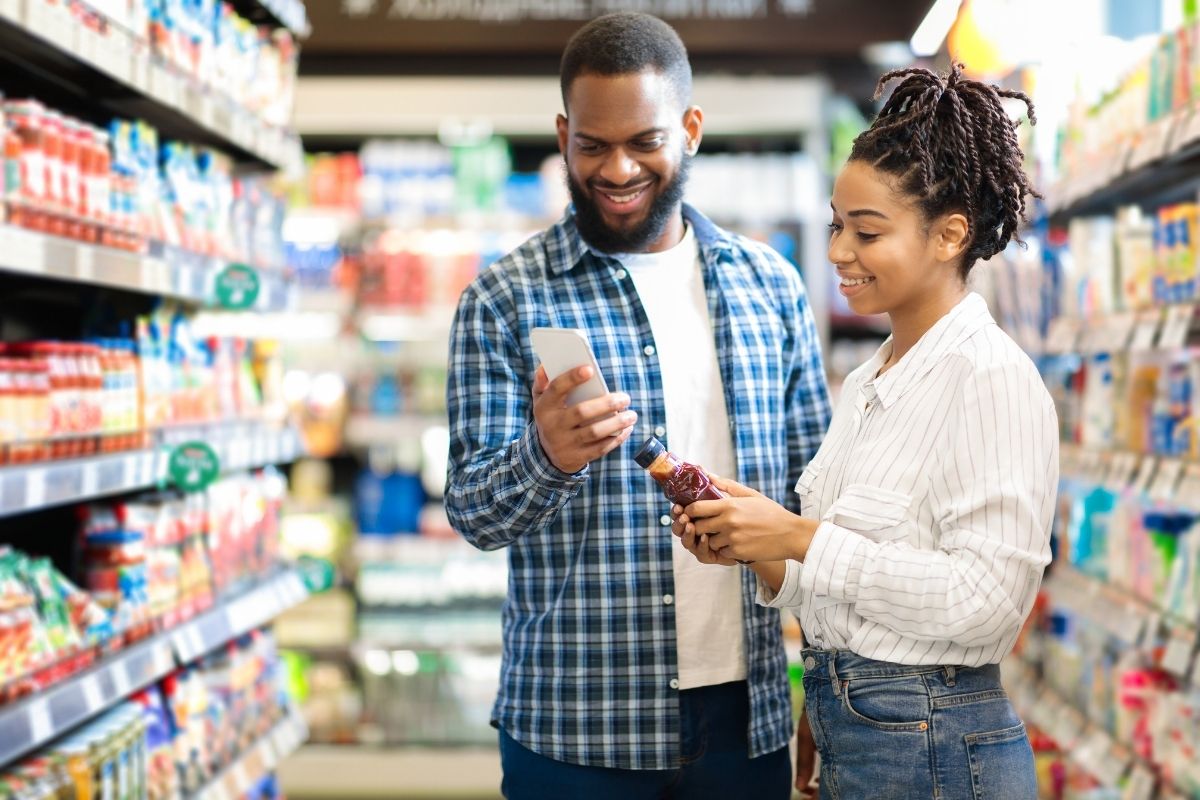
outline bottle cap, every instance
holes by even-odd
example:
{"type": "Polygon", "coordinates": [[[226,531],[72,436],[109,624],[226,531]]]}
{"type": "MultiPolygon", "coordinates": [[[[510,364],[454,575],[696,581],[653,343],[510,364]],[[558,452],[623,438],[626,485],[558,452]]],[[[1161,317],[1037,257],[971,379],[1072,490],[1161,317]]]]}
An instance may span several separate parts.
{"type": "Polygon", "coordinates": [[[634,457],[637,464],[644,468],[649,468],[662,454],[666,452],[666,448],[660,440],[654,436],[650,436],[646,441],[638,452],[634,457]]]}

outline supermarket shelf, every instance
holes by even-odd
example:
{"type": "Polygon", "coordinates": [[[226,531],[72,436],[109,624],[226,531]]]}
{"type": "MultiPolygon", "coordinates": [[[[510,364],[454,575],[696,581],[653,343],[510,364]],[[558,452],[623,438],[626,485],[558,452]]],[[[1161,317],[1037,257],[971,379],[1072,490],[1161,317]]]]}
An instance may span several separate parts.
{"type": "Polygon", "coordinates": [[[1048,192],[1047,207],[1053,221],[1061,223],[1071,216],[1110,211],[1122,204],[1158,204],[1193,195],[1197,186],[1197,169],[1200,165],[1200,110],[1188,109],[1148,127],[1137,140],[1113,149],[1091,169],[1062,181],[1048,192]]]}
{"type": "Polygon", "coordinates": [[[365,447],[381,444],[394,444],[409,440],[419,439],[425,431],[432,427],[448,425],[446,418],[442,416],[412,415],[401,415],[397,416],[362,416],[352,417],[347,421],[345,437],[348,445],[354,447],[365,447]]]}
{"type": "Polygon", "coordinates": [[[1105,450],[1084,448],[1077,445],[1063,443],[1060,452],[1060,470],[1063,478],[1088,483],[1118,492],[1132,491],[1164,506],[1176,506],[1200,512],[1200,461],[1182,457],[1162,457],[1130,451],[1110,449],[1105,450]]]}
{"type": "Polygon", "coordinates": [[[84,672],[61,681],[45,691],[0,709],[0,766],[7,765],[76,727],[87,719],[116,704],[134,692],[164,677],[176,668],[259,626],[307,597],[303,582],[297,573],[288,571],[230,602],[223,604],[172,630],[159,634],[117,653],[84,672]]]}
{"type": "Polygon", "coordinates": [[[298,137],[266,123],[227,97],[206,89],[170,67],[156,62],[140,39],[108,20],[100,31],[83,24],[66,10],[66,5],[30,0],[0,0],[0,55],[27,80],[44,82],[50,91],[71,96],[95,109],[98,104],[117,115],[144,119],[155,126],[163,136],[216,146],[239,160],[259,163],[274,169],[299,170],[303,157],[298,137]]]}
{"type": "Polygon", "coordinates": [[[286,796],[300,800],[350,800],[358,798],[421,799],[432,798],[498,798],[500,794],[501,769],[498,750],[495,746],[484,748],[375,748],[362,746],[308,745],[280,766],[279,774],[286,796]]]}
{"type": "Polygon", "coordinates": [[[219,456],[223,470],[251,469],[294,460],[302,454],[303,448],[298,432],[293,429],[276,430],[255,424],[244,423],[235,425],[189,426],[177,428],[163,435],[162,447],[69,460],[0,468],[0,517],[156,486],[166,481],[168,472],[169,446],[197,439],[208,442],[219,456]]]}
{"type": "Polygon", "coordinates": [[[286,718],[280,722],[266,735],[241,756],[219,776],[198,792],[189,796],[191,800],[234,800],[245,797],[247,793],[258,780],[273,772],[283,760],[298,750],[308,735],[307,726],[298,711],[292,710],[286,718]]]}
{"type": "Polygon", "coordinates": [[[1013,658],[1005,663],[1004,684],[1009,687],[1014,707],[1020,717],[1043,731],[1055,741],[1061,752],[1068,754],[1074,763],[1105,786],[1115,787],[1127,773],[1134,779],[1133,772],[1148,771],[1147,767],[1137,761],[1129,748],[1114,740],[1107,732],[1087,719],[1080,710],[1066,700],[1052,687],[1038,681],[1033,667],[1023,660],[1013,658]],[[1013,669],[1020,674],[1009,674],[1013,669]]]}
{"type": "Polygon", "coordinates": [[[1086,319],[1059,317],[1052,322],[1042,352],[1048,355],[1065,355],[1078,353],[1084,355],[1108,354],[1160,350],[1174,351],[1194,343],[1200,335],[1195,304],[1182,304],[1165,307],[1100,315],[1086,319]]]}
{"type": "MultiPolygon", "coordinates": [[[[198,305],[214,304],[216,275],[225,267],[225,261],[168,247],[158,247],[152,254],[144,255],[70,240],[0,224],[0,270],[61,281],[101,286],[156,296],[164,296],[198,305]]],[[[289,307],[292,289],[288,280],[281,273],[262,271],[260,277],[262,286],[256,308],[265,311],[280,310],[289,307]]]]}
{"type": "Polygon", "coordinates": [[[311,35],[311,28],[304,3],[299,0],[233,0],[232,4],[240,15],[257,24],[268,24],[286,27],[298,37],[305,38],[311,35]]]}

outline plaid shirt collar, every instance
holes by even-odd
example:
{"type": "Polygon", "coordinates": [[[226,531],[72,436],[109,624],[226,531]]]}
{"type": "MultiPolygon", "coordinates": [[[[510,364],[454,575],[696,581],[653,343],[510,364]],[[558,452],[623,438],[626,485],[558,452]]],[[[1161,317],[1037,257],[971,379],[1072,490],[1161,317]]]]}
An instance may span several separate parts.
{"type": "MultiPolygon", "coordinates": [[[[571,271],[585,258],[599,259],[602,263],[613,259],[612,255],[592,248],[581,236],[576,225],[574,208],[569,206],[562,218],[548,231],[548,237],[557,242],[557,246],[565,257],[550,263],[549,269],[552,274],[559,275],[571,271]]],[[[732,251],[733,243],[729,234],[717,226],[701,213],[687,203],[682,203],[682,211],[684,218],[694,229],[704,262],[710,265],[720,251],[732,251]]]]}

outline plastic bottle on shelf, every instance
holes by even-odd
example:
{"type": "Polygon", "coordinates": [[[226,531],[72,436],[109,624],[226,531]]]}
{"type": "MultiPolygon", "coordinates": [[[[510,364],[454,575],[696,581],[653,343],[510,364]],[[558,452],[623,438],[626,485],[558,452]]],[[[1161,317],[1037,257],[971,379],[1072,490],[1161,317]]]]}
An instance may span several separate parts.
{"type": "Polygon", "coordinates": [[[42,106],[34,100],[19,101],[10,101],[5,104],[5,112],[19,143],[20,161],[19,171],[20,195],[20,216],[14,220],[33,230],[45,230],[44,204],[46,200],[45,157],[43,138],[42,106]]]}
{"type": "Polygon", "coordinates": [[[66,233],[65,213],[66,207],[63,192],[64,181],[63,138],[63,118],[58,112],[46,109],[43,119],[43,146],[45,175],[46,201],[48,214],[46,231],[52,235],[63,237],[66,233]]]}
{"type": "MultiPolygon", "coordinates": [[[[0,358],[0,464],[8,464],[12,456],[10,452],[17,440],[19,419],[17,412],[14,379],[10,359],[0,358]]],[[[0,642],[4,638],[0,633],[0,642]]],[[[4,682],[0,676],[0,683],[4,682]]]]}

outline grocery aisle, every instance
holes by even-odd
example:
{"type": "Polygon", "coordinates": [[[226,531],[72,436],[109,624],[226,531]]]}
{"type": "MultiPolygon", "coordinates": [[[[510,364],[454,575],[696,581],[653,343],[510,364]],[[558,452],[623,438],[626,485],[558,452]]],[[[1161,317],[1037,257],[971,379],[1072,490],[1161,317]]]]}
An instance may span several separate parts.
{"type": "MultiPolygon", "coordinates": [[[[501,775],[492,708],[499,685],[508,553],[477,551],[451,528],[443,503],[450,438],[446,393],[451,324],[461,292],[495,261],[559,219],[569,200],[555,133],[559,56],[569,35],[605,3],[480,4],[273,0],[0,0],[0,798],[498,798],[501,775]]],[[[944,71],[956,56],[981,78],[1032,94],[1040,125],[1018,127],[1027,169],[1042,192],[1016,245],[975,270],[973,287],[1039,368],[1058,410],[1062,467],[1049,568],[1015,652],[1002,663],[1004,684],[1031,736],[1041,797],[1056,800],[1174,800],[1200,797],[1200,365],[1200,19],[1188,1],[897,0],[892,18],[866,0],[755,3],[661,4],[689,46],[706,135],[689,168],[685,198],[721,226],[772,246],[805,277],[832,391],[888,336],[888,319],[853,315],[825,256],[831,180],[879,106],[869,98],[879,73],[914,64],[944,71]],[[945,24],[922,41],[929,18],[945,24]]],[[[794,713],[803,703],[800,627],[781,614],[794,713]]]]}

